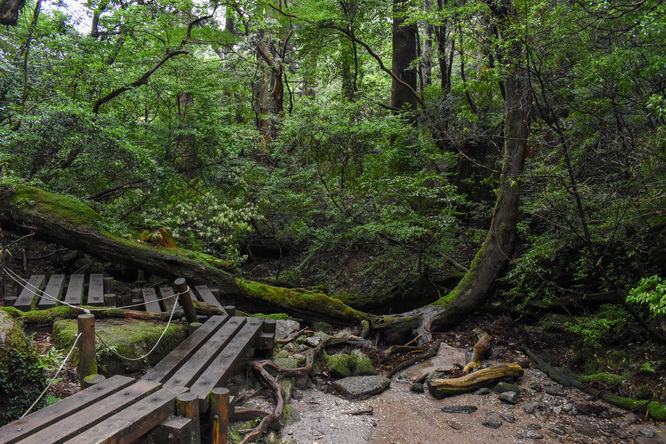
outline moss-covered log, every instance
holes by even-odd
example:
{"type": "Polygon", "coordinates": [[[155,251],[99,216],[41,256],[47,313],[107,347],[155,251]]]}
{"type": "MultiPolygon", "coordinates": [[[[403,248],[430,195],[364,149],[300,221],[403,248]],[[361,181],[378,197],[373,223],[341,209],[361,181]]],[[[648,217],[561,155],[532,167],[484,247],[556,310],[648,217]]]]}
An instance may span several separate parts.
{"type": "Polygon", "coordinates": [[[220,298],[226,303],[233,303],[245,311],[278,310],[319,319],[355,323],[370,317],[364,313],[353,309],[338,300],[319,292],[275,287],[240,280],[222,268],[226,264],[211,256],[183,249],[167,248],[138,242],[112,235],[103,228],[101,216],[85,204],[73,198],[44,191],[33,187],[18,186],[0,189],[0,220],[4,228],[22,233],[31,232],[39,239],[84,252],[103,260],[138,268],[168,278],[185,277],[190,284],[203,283],[220,289],[220,298]]]}
{"type": "Polygon", "coordinates": [[[519,377],[524,374],[524,370],[516,363],[494,365],[492,366],[458,378],[432,380],[428,384],[429,393],[437,399],[469,392],[493,383],[503,378],[514,377],[519,377]]]}

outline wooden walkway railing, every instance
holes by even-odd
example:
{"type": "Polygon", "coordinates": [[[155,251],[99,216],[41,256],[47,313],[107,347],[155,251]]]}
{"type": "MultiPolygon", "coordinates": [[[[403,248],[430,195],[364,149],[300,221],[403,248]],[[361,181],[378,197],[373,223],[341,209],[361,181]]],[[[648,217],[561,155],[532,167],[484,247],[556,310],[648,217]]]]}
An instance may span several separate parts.
{"type": "Polygon", "coordinates": [[[210,318],[144,376],[138,380],[122,376],[115,376],[10,424],[0,428],[0,444],[109,443],[129,443],[149,434],[153,435],[153,442],[165,441],[163,437],[171,437],[166,442],[181,443],[196,443],[201,442],[226,443],[229,408],[229,391],[223,387],[251,350],[273,350],[275,321],[256,318],[219,315],[210,318]],[[203,437],[202,430],[208,431],[203,437]]]}

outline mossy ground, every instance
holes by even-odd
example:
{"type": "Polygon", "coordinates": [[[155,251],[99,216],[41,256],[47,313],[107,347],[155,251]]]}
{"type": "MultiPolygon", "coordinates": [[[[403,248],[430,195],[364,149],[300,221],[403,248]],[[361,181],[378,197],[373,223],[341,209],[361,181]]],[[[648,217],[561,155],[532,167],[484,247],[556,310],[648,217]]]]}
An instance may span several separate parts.
{"type": "MultiPolygon", "coordinates": [[[[96,322],[96,331],[99,335],[116,353],[129,358],[136,358],[142,356],[152,348],[164,331],[165,325],[142,321],[127,321],[101,320],[96,322]]],[[[143,372],[158,362],[187,337],[187,328],[183,325],[171,323],[156,349],[147,358],[137,361],[130,361],[119,358],[98,340],[96,341],[97,345],[98,367],[100,373],[107,377],[117,374],[137,372],[143,372]]],[[[54,325],[52,336],[54,342],[62,349],[70,349],[78,331],[77,320],[59,320],[54,325]]]]}

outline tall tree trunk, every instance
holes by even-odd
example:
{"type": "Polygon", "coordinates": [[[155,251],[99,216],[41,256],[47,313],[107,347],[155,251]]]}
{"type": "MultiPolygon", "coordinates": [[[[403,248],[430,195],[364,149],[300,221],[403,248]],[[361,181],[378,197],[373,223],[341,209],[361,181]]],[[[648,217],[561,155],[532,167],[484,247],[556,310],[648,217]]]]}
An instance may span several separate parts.
{"type": "Polygon", "coordinates": [[[520,206],[519,200],[522,175],[526,156],[531,108],[531,97],[524,59],[522,43],[517,37],[509,35],[509,21],[516,16],[508,3],[499,8],[490,7],[495,18],[506,33],[505,37],[510,46],[511,67],[505,78],[505,116],[503,164],[498,197],[491,226],[484,242],[469,270],[459,284],[453,291],[430,306],[424,307],[402,314],[383,317],[377,321],[374,327],[387,332],[392,340],[400,340],[410,336],[417,330],[423,342],[429,340],[433,329],[445,329],[457,324],[483,304],[494,287],[494,283],[500,277],[511,258],[516,241],[520,206]]]}
{"type": "Polygon", "coordinates": [[[417,90],[417,71],[414,67],[410,67],[417,59],[417,36],[418,28],[416,24],[406,24],[405,16],[408,4],[408,0],[393,0],[393,26],[392,39],[393,43],[392,54],[392,70],[395,76],[411,87],[411,91],[404,85],[394,79],[392,83],[391,105],[393,108],[400,109],[407,107],[413,110],[417,108],[418,102],[413,92],[417,90]]]}

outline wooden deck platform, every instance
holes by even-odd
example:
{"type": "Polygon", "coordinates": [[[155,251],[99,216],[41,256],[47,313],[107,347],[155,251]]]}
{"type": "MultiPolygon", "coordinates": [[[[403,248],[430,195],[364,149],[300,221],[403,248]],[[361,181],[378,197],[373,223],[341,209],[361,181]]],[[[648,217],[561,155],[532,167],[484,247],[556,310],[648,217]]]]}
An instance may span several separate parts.
{"type": "MultiPolygon", "coordinates": [[[[251,349],[273,349],[275,321],[253,318],[222,316],[213,316],[144,376],[138,380],[123,376],[115,376],[23,418],[0,428],[0,444],[111,443],[130,443],[159,427],[175,431],[169,435],[181,437],[168,442],[194,443],[201,435],[200,422],[220,421],[220,412],[228,409],[228,405],[220,409],[210,401],[214,390],[224,385],[251,349]],[[194,402],[194,413],[177,409],[178,402],[194,402]],[[174,420],[173,415],[181,415],[180,419],[174,420]],[[208,411],[208,416],[199,415],[208,411]]],[[[208,436],[200,442],[209,442],[212,438],[208,436]]]]}

